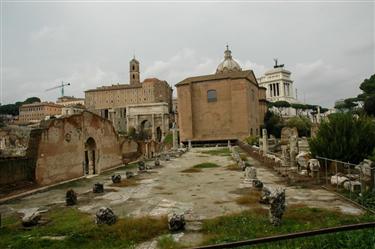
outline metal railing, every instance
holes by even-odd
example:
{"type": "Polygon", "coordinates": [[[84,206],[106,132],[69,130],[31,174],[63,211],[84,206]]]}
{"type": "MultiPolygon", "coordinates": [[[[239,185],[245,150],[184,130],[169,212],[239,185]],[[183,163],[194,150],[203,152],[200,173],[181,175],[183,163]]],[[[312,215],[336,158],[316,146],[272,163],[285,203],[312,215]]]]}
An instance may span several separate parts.
{"type": "Polygon", "coordinates": [[[272,236],[247,240],[233,242],[220,244],[203,246],[191,248],[189,249],[214,249],[233,248],[261,244],[269,243],[271,242],[282,241],[299,238],[305,238],[320,235],[329,234],[346,231],[351,231],[363,229],[374,228],[375,226],[375,222],[366,222],[368,223],[363,223],[347,225],[340,226],[320,229],[300,232],[291,233],[287,234],[272,236]]]}
{"type": "MultiPolygon", "coordinates": [[[[287,177],[289,182],[296,184],[300,183],[304,185],[311,185],[320,186],[328,190],[333,191],[345,198],[354,202],[354,203],[371,212],[375,211],[365,207],[364,198],[362,198],[363,194],[368,191],[367,186],[374,186],[374,179],[370,177],[370,183],[364,176],[362,171],[358,168],[356,164],[319,156],[316,156],[320,164],[320,169],[317,171],[311,171],[311,169],[303,167],[304,168],[299,167],[296,161],[296,167],[292,167],[289,165],[283,165],[279,162],[276,162],[272,159],[263,155],[259,148],[254,148],[246,143],[238,142],[239,147],[246,152],[252,157],[263,164],[263,165],[272,169],[284,176],[287,177]],[[305,170],[305,174],[301,174],[301,170],[305,170]]],[[[280,155],[268,152],[267,154],[275,155],[280,158],[280,155]]]]}

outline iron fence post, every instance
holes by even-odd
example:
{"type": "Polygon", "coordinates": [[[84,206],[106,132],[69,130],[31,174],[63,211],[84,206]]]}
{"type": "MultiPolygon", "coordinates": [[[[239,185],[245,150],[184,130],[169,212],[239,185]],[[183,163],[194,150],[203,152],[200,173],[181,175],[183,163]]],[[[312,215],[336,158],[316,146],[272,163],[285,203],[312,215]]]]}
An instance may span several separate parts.
{"type": "Polygon", "coordinates": [[[323,159],[325,160],[325,173],[326,181],[326,185],[328,185],[328,172],[327,159],[323,159]]]}

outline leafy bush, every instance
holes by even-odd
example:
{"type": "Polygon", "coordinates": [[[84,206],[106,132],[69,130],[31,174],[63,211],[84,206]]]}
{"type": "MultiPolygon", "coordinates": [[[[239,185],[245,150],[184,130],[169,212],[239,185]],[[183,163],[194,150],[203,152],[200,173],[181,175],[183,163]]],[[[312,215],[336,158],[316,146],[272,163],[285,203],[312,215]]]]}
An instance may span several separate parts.
{"type": "Polygon", "coordinates": [[[375,162],[375,148],[374,148],[371,155],[370,154],[369,159],[375,162]]]}
{"type": "Polygon", "coordinates": [[[264,119],[264,125],[267,130],[268,134],[273,134],[275,137],[280,138],[281,134],[281,130],[284,126],[281,116],[269,111],[267,111],[267,112],[264,119]]]}
{"type": "Polygon", "coordinates": [[[249,136],[244,139],[247,144],[252,145],[258,145],[259,143],[259,138],[255,136],[249,136]]]}
{"type": "Polygon", "coordinates": [[[321,156],[348,162],[357,163],[361,161],[372,153],[375,147],[375,123],[371,118],[364,116],[355,117],[350,113],[337,113],[329,116],[328,121],[323,121],[320,126],[317,135],[309,141],[310,149],[314,157],[315,156],[321,156]]]}
{"type": "Polygon", "coordinates": [[[291,118],[287,121],[286,126],[291,127],[291,128],[296,127],[298,131],[299,136],[306,136],[306,137],[310,136],[311,126],[312,125],[310,119],[309,119],[305,117],[296,116],[291,118]]]}
{"type": "Polygon", "coordinates": [[[163,142],[166,144],[172,144],[173,142],[173,134],[172,133],[168,133],[165,137],[163,142]]]}

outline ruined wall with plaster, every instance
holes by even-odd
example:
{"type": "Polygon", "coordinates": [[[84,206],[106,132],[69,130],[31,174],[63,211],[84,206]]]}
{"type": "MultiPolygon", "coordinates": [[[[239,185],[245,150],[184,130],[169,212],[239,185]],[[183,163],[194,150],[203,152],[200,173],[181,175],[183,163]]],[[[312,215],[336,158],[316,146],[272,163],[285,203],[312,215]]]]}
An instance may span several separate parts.
{"type": "Polygon", "coordinates": [[[27,141],[27,145],[22,145],[28,149],[25,151],[24,156],[16,156],[10,157],[0,158],[0,185],[15,184],[18,182],[27,181],[35,181],[35,169],[37,154],[38,146],[39,146],[41,130],[39,129],[28,130],[28,138],[23,138],[27,141]]]}
{"type": "Polygon", "coordinates": [[[40,136],[40,140],[35,174],[36,182],[41,185],[46,185],[83,176],[85,173],[84,169],[85,165],[85,144],[90,137],[95,141],[95,161],[96,173],[100,173],[103,170],[111,168],[122,164],[122,158],[119,140],[118,136],[113,127],[111,122],[92,113],[86,111],[82,113],[59,119],[50,120],[45,126],[40,136]]]}
{"type": "Polygon", "coordinates": [[[15,157],[11,158],[1,158],[0,161],[0,186],[2,185],[13,184],[22,181],[32,181],[33,179],[33,175],[34,171],[33,164],[32,160],[25,157],[15,157]]]}

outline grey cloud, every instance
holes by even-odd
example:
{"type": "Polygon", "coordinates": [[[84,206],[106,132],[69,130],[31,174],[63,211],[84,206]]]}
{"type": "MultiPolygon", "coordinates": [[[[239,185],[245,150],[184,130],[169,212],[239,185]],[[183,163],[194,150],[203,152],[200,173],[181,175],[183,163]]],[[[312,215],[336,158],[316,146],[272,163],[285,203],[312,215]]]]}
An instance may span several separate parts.
{"type": "Polygon", "coordinates": [[[374,50],[373,46],[374,38],[374,3],[265,3],[177,3],[173,4],[159,3],[150,4],[140,3],[15,3],[8,2],[3,4],[3,46],[2,103],[9,103],[20,100],[32,94],[39,96],[43,99],[55,101],[58,96],[58,92],[44,92],[44,90],[58,84],[62,80],[72,82],[72,86],[67,88],[66,93],[70,95],[83,96],[84,90],[106,84],[124,83],[128,81],[128,62],[135,52],[137,59],[141,62],[142,78],[155,77],[166,80],[173,85],[186,77],[213,73],[222,59],[226,43],[229,43],[235,59],[240,62],[242,67],[253,69],[257,77],[273,65],[273,58],[278,57],[292,73],[296,86],[307,93],[307,100],[331,107],[336,99],[356,95],[358,91],[358,84],[365,78],[374,73],[374,50]]]}

